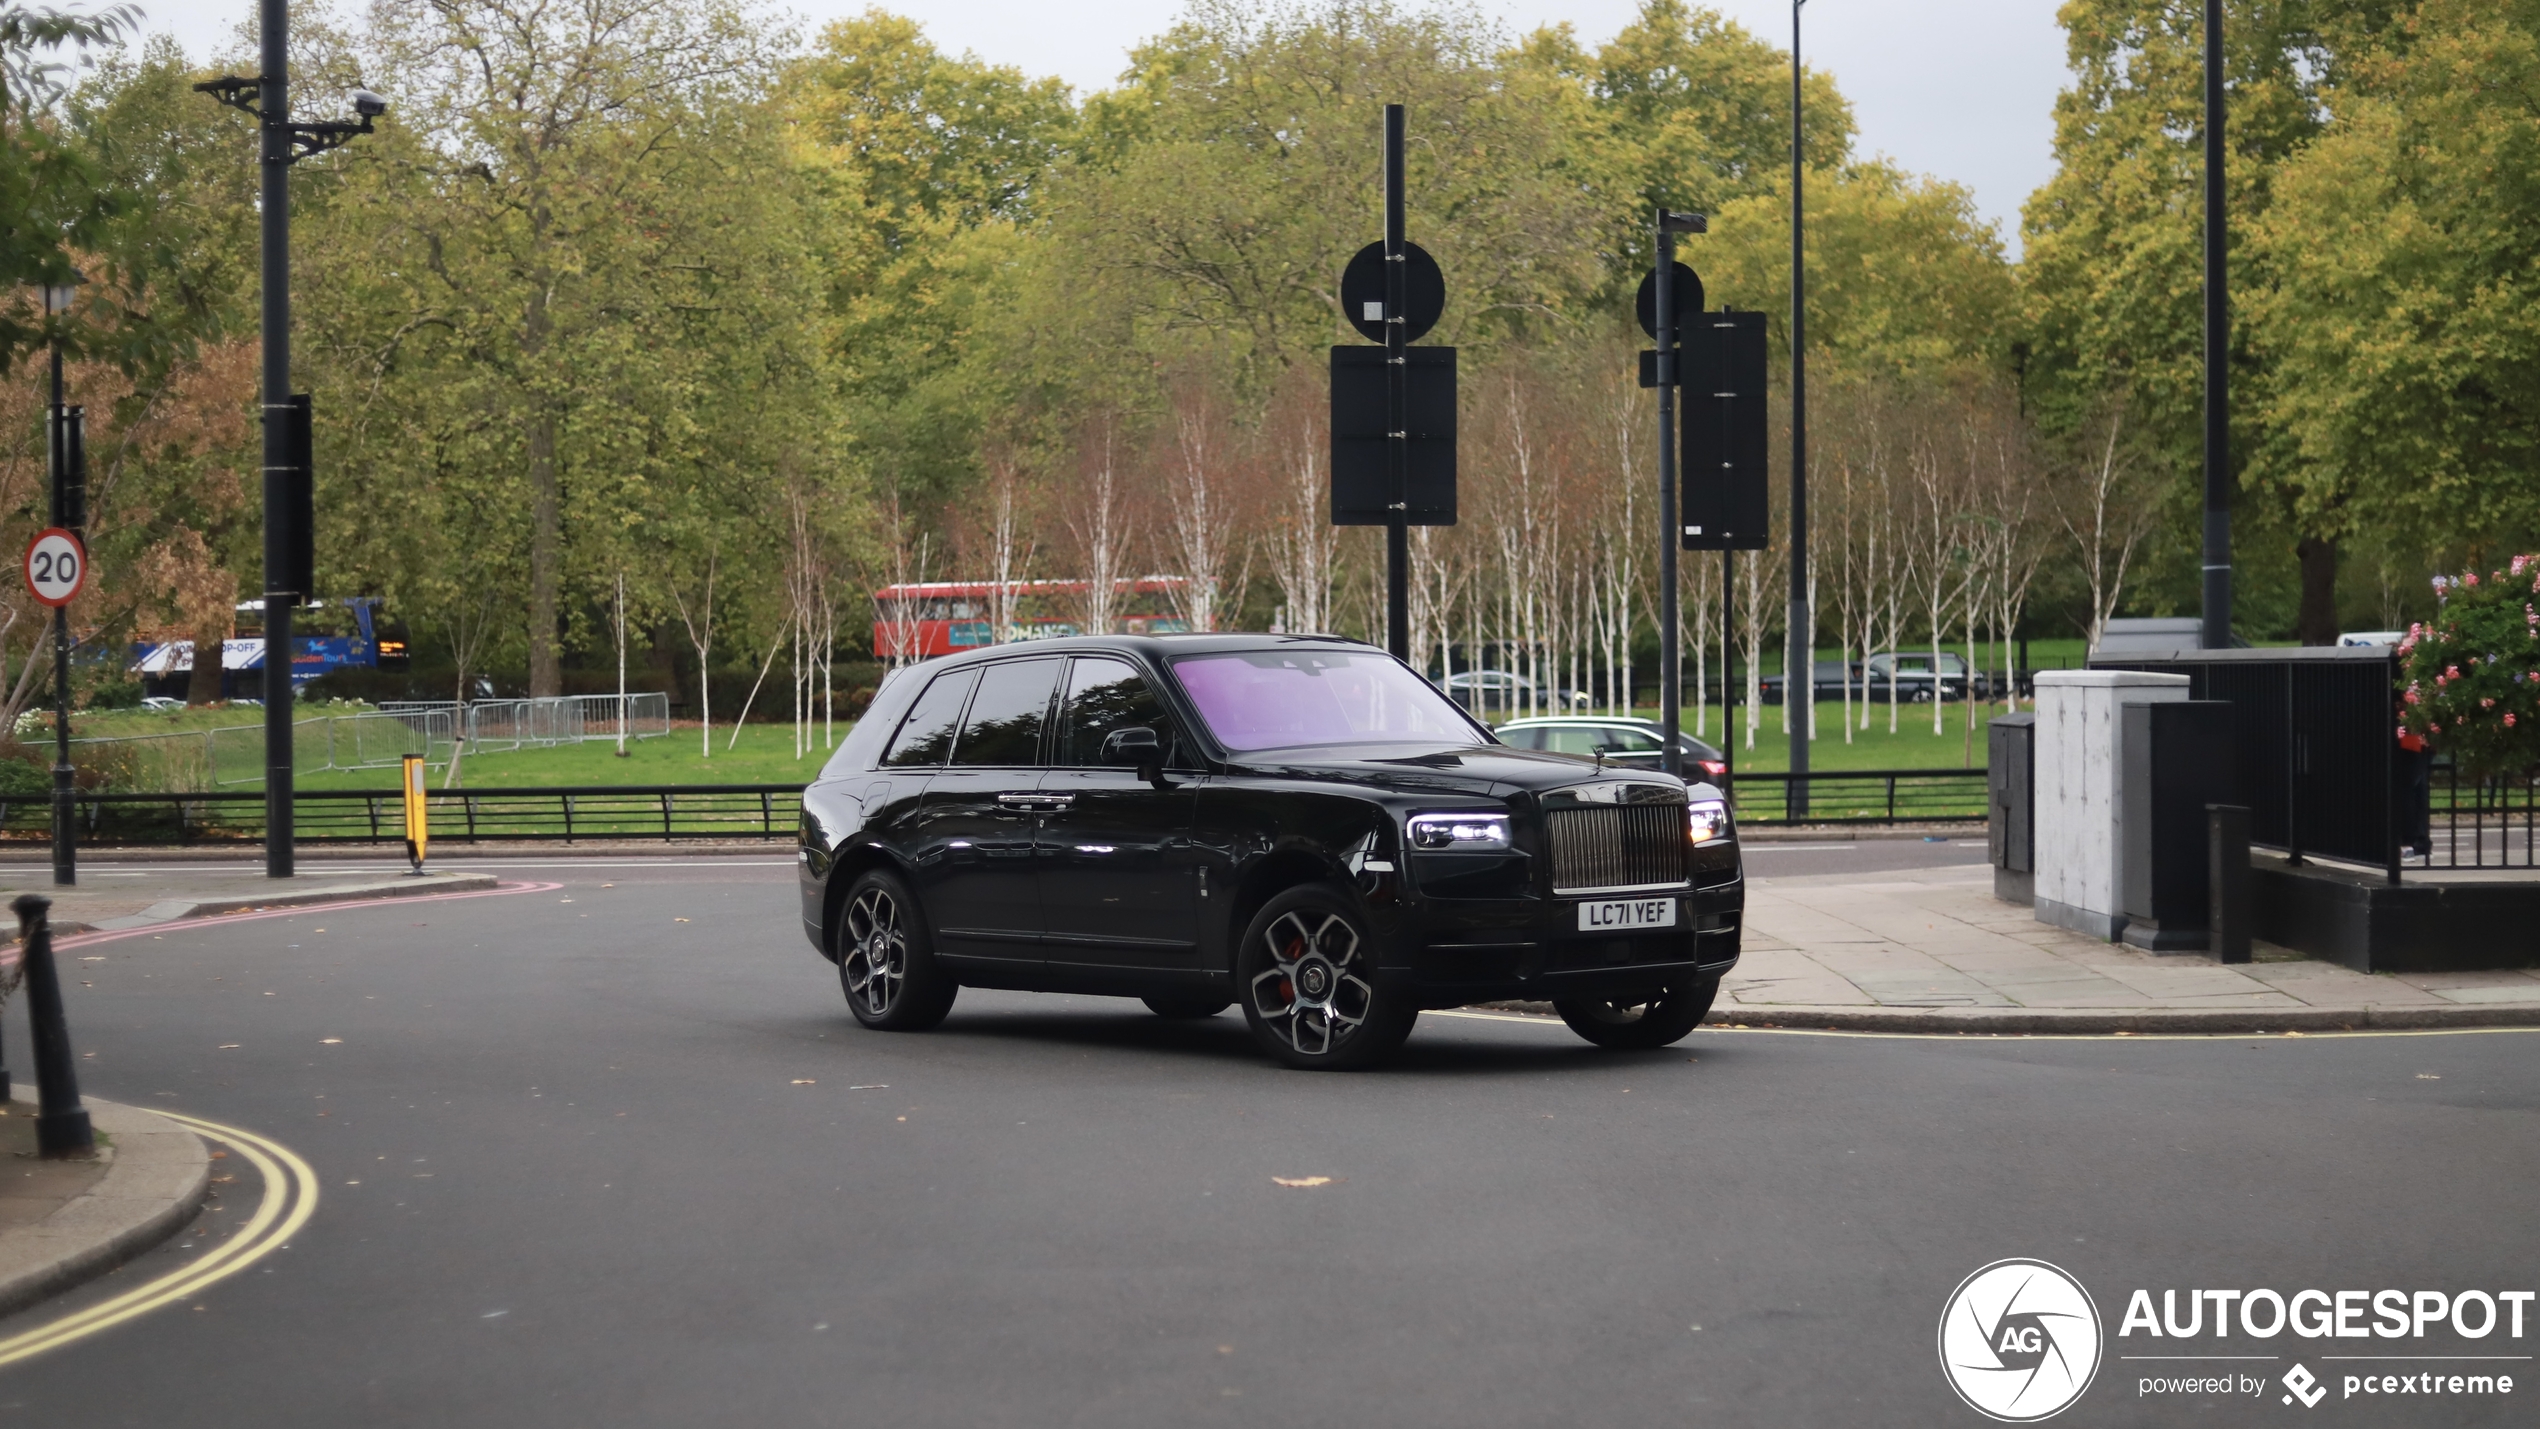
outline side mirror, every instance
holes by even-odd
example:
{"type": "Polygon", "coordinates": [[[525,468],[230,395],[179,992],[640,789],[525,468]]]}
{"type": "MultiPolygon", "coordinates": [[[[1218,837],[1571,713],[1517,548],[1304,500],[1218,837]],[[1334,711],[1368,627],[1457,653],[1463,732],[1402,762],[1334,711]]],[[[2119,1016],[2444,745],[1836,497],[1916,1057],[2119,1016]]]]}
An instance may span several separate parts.
{"type": "Polygon", "coordinates": [[[1160,770],[1162,763],[1161,744],[1156,731],[1148,727],[1125,727],[1114,731],[1106,737],[1101,750],[1101,761],[1104,765],[1134,767],[1143,770],[1160,770]]]}

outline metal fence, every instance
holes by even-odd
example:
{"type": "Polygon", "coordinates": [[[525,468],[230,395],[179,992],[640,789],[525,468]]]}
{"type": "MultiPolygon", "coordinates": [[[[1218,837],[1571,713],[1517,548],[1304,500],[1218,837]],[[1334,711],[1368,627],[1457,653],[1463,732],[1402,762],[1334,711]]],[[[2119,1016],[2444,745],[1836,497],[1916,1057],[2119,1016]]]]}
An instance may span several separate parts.
{"type": "Polygon", "coordinates": [[[1932,770],[1812,771],[1804,774],[1766,772],[1734,774],[1731,799],[1739,822],[1748,825],[1801,824],[1866,825],[1909,823],[1984,823],[1989,811],[1985,768],[1932,770]],[[1795,821],[1789,815],[1791,785],[1805,782],[1808,814],[1795,821]]]}
{"type": "Polygon", "coordinates": [[[449,701],[384,701],[378,707],[382,713],[401,715],[434,711],[446,712],[466,734],[471,754],[584,741],[617,739],[622,718],[627,739],[642,739],[668,735],[670,728],[669,702],[666,692],[635,692],[622,697],[614,694],[476,701],[463,705],[449,701]]]}
{"type": "Polygon", "coordinates": [[[2422,779],[2413,808],[2413,827],[2406,831],[2407,852],[2413,865],[2426,868],[2531,868],[2540,865],[2534,837],[2540,830],[2540,790],[2528,775],[2483,779],[2465,778],[2449,764],[2420,759],[2422,779]]]}
{"type": "MultiPolygon", "coordinates": [[[[427,796],[431,831],[435,842],[616,840],[792,839],[800,826],[800,785],[720,785],[559,787],[435,792],[427,796]]],[[[261,792],[205,792],[201,793],[79,794],[74,803],[83,842],[97,846],[247,843],[263,838],[265,809],[261,792]]],[[[402,794],[398,791],[295,790],[295,839],[310,844],[402,843],[402,794]]],[[[49,796],[0,801],[0,842],[42,842],[51,834],[49,796]]]]}

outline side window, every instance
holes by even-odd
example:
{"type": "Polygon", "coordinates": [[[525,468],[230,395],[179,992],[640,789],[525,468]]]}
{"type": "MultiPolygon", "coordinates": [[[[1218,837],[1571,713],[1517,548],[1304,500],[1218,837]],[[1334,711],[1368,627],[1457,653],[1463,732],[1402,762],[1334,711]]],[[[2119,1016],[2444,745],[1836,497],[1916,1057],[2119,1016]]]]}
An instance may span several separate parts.
{"type": "Polygon", "coordinates": [[[985,667],[950,763],[962,766],[1037,766],[1041,761],[1041,739],[1060,662],[1052,658],[995,664],[985,667]]]}
{"type": "Polygon", "coordinates": [[[1543,731],[1538,727],[1529,727],[1512,730],[1504,729],[1498,731],[1498,738],[1508,746],[1521,749],[1538,750],[1542,748],[1543,731]]]}
{"type": "Polygon", "coordinates": [[[1661,742],[1655,735],[1628,727],[1608,726],[1597,730],[1599,747],[1608,755],[1653,753],[1660,752],[1661,742]]]}
{"type": "Polygon", "coordinates": [[[1591,758],[1597,753],[1600,741],[1598,731],[1590,728],[1575,726],[1554,726],[1544,730],[1545,743],[1541,746],[1549,752],[1591,758]]]}
{"type": "Polygon", "coordinates": [[[916,701],[897,734],[883,763],[890,766],[931,766],[943,764],[952,749],[962,711],[978,678],[976,670],[965,670],[936,677],[916,701]]]}
{"type": "Polygon", "coordinates": [[[1058,763],[1073,766],[1100,765],[1103,742],[1113,730],[1128,727],[1151,727],[1169,751],[1174,742],[1172,726],[1153,690],[1133,666],[1123,661],[1104,658],[1078,658],[1072,665],[1068,682],[1058,763]]]}

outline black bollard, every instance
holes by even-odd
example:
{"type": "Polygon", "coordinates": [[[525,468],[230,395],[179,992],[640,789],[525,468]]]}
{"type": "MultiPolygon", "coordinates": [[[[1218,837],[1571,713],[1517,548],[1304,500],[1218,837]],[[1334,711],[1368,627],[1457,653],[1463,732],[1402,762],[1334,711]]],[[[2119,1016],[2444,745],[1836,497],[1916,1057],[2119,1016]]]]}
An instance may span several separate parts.
{"type": "Polygon", "coordinates": [[[2252,961],[2250,914],[2251,873],[2249,859],[2250,811],[2246,806],[2207,805],[2209,828],[2209,947],[2217,963],[2244,964],[2252,961]]]}
{"type": "Polygon", "coordinates": [[[38,1090],[37,1138],[39,1155],[52,1159],[94,1155],[94,1135],[88,1114],[80,1103],[57,970],[53,959],[48,898],[32,893],[19,896],[11,905],[20,918],[23,965],[38,1090]]]}

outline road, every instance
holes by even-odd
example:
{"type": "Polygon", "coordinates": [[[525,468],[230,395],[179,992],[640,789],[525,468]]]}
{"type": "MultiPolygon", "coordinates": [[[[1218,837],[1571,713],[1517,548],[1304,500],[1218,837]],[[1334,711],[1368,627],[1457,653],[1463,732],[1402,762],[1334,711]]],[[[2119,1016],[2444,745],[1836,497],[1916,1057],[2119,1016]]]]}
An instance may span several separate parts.
{"type": "MultiPolygon", "coordinates": [[[[2132,1288],[2533,1288],[2540,1071],[2529,1035],[1954,1041],[1707,1030],[1664,1054],[1604,1055],[1537,1019],[1429,1014],[1394,1069],[1355,1077],[1282,1073],[1252,1053],[1238,1017],[1171,1025],[1113,1000],[968,993],[940,1032],[893,1036],[860,1031],[797,929],[786,863],[722,859],[506,866],[537,891],[193,925],[79,950],[71,1013],[89,1090],[262,1132],[306,1158],[324,1187],[315,1216],[286,1249],[183,1302],[0,1370],[0,1426],[1127,1425],[1984,1424],[1944,1383],[1934,1330],[1952,1288],[1991,1260],[2037,1256],[2076,1274],[2104,1317],[2108,1364],[2063,1424],[2227,1424],[2300,1413],[2273,1398],[2143,1398],[2134,1355],[2182,1348],[2115,1332],[2132,1288]]],[[[219,1250],[262,1191],[233,1158],[218,1211],[97,1288],[0,1322],[3,1337],[219,1250]]],[[[2528,1353],[2539,1314],[2523,1339],[2202,1342],[2270,1375],[2330,1353],[2528,1353]]],[[[2316,1413],[2402,1424],[2523,1423],[2538,1382],[2481,1402],[2329,1398],[2316,1413]]]]}

